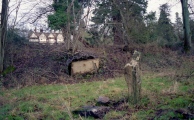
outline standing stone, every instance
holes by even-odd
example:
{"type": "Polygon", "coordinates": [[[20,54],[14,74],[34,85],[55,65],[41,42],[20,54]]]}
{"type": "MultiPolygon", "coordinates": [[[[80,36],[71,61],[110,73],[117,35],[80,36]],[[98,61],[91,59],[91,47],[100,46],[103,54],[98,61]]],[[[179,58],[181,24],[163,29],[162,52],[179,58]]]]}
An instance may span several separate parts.
{"type": "Polygon", "coordinates": [[[140,59],[140,53],[136,51],[133,53],[132,60],[131,59],[130,63],[126,64],[124,68],[125,79],[128,87],[128,93],[129,101],[133,103],[133,104],[137,104],[140,99],[141,87],[140,71],[139,61],[140,59]]]}

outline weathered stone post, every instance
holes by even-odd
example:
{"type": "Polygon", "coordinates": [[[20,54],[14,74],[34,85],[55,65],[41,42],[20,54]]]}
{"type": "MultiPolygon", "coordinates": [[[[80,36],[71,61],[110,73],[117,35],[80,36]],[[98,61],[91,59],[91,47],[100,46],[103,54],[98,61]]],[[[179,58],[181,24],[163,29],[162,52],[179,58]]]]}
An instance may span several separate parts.
{"type": "Polygon", "coordinates": [[[136,104],[138,103],[140,99],[141,87],[140,71],[140,64],[139,66],[140,56],[141,56],[140,52],[136,51],[135,50],[132,57],[132,61],[131,59],[130,63],[126,64],[124,68],[125,79],[127,84],[128,90],[128,94],[129,102],[133,102],[131,103],[136,104]]]}

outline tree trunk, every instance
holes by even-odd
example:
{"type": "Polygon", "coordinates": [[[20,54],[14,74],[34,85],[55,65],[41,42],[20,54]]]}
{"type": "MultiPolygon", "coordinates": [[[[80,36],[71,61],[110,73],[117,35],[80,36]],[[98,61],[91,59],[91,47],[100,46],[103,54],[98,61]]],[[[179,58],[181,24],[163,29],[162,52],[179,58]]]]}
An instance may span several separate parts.
{"type": "Polygon", "coordinates": [[[4,54],[5,42],[7,34],[7,24],[8,10],[8,0],[2,0],[2,9],[1,18],[0,33],[0,74],[3,70],[4,58],[4,54]]]}
{"type": "Polygon", "coordinates": [[[184,48],[185,52],[188,52],[191,48],[191,34],[189,22],[189,17],[188,4],[188,0],[181,0],[182,10],[183,22],[184,36],[184,48]]]}
{"type": "MultiPolygon", "coordinates": [[[[114,0],[113,1],[113,3],[119,11],[120,15],[120,21],[117,21],[121,23],[122,21],[122,26],[126,32],[126,36],[127,40],[123,41],[126,42],[124,43],[128,45],[132,42],[134,41],[131,41],[130,37],[129,33],[130,34],[129,26],[127,25],[129,25],[128,22],[129,22],[125,16],[125,15],[129,16],[130,13],[123,13],[120,7],[119,8],[119,4],[114,0]]],[[[127,6],[130,7],[132,6],[127,6]]]]}

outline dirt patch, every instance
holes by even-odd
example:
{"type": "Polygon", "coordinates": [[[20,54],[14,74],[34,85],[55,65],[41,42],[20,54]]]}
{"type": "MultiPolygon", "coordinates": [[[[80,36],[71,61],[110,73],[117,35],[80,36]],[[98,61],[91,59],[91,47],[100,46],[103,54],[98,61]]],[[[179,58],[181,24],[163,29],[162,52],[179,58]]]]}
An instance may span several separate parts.
{"type": "MultiPolygon", "coordinates": [[[[88,105],[84,106],[77,110],[73,111],[74,114],[78,114],[84,117],[91,117],[99,119],[103,119],[105,115],[112,111],[121,111],[126,112],[126,115],[129,116],[135,111],[131,108],[130,108],[128,104],[127,104],[125,99],[122,99],[118,101],[111,101],[107,104],[106,105],[97,103],[96,104],[95,106],[88,105]],[[132,112],[129,112],[130,111],[132,112]]],[[[118,116],[116,119],[120,119],[118,116]]],[[[123,117],[122,115],[121,117],[123,117]]]]}

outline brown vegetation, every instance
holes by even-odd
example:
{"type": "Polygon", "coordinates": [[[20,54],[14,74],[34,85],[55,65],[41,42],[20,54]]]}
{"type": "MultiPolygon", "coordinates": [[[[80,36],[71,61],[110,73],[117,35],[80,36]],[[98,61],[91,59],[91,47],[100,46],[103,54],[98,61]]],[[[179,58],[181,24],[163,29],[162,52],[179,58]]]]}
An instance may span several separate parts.
{"type": "Polygon", "coordinates": [[[82,79],[97,80],[94,78],[106,78],[115,77],[123,74],[123,69],[126,63],[130,62],[132,51],[136,50],[142,52],[141,68],[143,72],[151,71],[154,72],[159,72],[165,71],[167,68],[180,67],[185,60],[185,59],[189,59],[192,63],[193,61],[192,56],[177,55],[179,54],[167,48],[158,47],[158,46],[154,44],[140,45],[131,45],[126,48],[128,49],[122,49],[126,47],[121,45],[115,46],[117,45],[97,48],[88,48],[82,51],[81,53],[93,55],[100,58],[100,67],[97,74],[93,75],[94,74],[87,74],[79,76],[70,77],[68,74],[68,66],[67,61],[71,56],[69,52],[65,50],[63,46],[55,45],[27,44],[22,47],[12,50],[12,53],[7,53],[13,55],[12,59],[15,70],[12,72],[5,74],[3,81],[3,85],[7,87],[22,86],[37,84],[62,83],[73,83],[80,82],[80,78],[82,79]]]}

